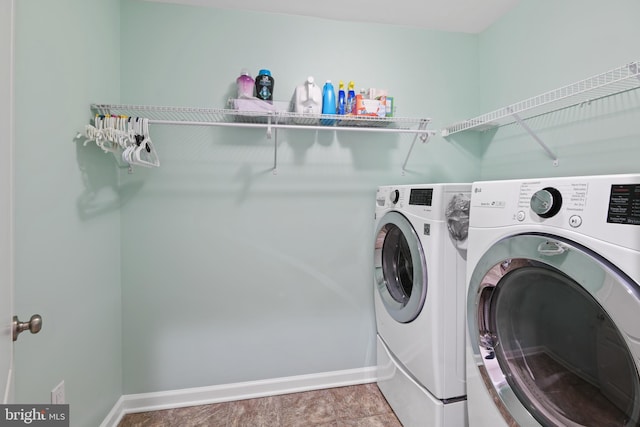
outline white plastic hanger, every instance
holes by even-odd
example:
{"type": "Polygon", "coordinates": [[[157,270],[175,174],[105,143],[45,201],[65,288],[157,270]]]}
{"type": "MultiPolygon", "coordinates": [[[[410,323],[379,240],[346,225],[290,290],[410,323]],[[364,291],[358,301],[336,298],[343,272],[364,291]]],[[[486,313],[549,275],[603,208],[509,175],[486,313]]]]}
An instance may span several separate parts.
{"type": "Polygon", "coordinates": [[[159,159],[150,137],[148,118],[143,118],[141,121],[142,139],[139,145],[134,150],[131,155],[133,162],[138,165],[148,167],[159,167],[160,165],[159,159]]]}
{"type": "Polygon", "coordinates": [[[102,115],[96,114],[93,125],[85,125],[85,146],[90,141],[94,141],[104,152],[120,153],[121,160],[130,166],[137,165],[147,167],[160,167],[159,158],[150,137],[149,128],[149,118],[132,117],[121,115],[102,115]]]}

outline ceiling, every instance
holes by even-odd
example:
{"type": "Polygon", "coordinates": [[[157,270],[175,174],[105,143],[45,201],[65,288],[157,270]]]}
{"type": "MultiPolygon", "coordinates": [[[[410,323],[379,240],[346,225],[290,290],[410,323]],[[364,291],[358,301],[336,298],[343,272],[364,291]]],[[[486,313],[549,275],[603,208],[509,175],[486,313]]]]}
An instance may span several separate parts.
{"type": "Polygon", "coordinates": [[[147,0],[158,2],[205,6],[227,9],[235,9],[294,15],[316,17],[337,20],[390,24],[453,32],[476,33],[482,32],[517,4],[520,0],[325,0],[321,2],[309,0],[147,0]]]}

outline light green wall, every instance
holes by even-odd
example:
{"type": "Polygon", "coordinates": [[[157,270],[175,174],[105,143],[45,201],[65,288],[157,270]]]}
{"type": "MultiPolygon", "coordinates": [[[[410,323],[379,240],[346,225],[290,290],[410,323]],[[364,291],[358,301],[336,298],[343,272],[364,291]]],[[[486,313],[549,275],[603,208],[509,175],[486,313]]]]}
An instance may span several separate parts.
{"type": "Polygon", "coordinates": [[[119,100],[119,2],[115,0],[18,0],[16,10],[15,131],[15,310],[23,320],[38,312],[43,316],[43,329],[38,335],[22,334],[15,347],[16,401],[20,403],[50,403],[50,390],[64,379],[66,386],[66,400],[71,405],[71,426],[96,426],[102,421],[122,393],[120,251],[117,173],[112,160],[93,145],[84,146],[73,139],[90,120],[89,104],[96,100],[115,102],[119,100]]]}
{"type": "MultiPolygon", "coordinates": [[[[375,365],[372,266],[374,193],[378,185],[397,183],[468,181],[479,175],[479,153],[436,137],[427,145],[417,143],[403,176],[400,170],[412,138],[408,136],[304,131],[280,131],[278,174],[272,175],[273,145],[261,130],[155,126],[151,134],[161,160],[160,169],[123,172],[122,180],[131,187],[121,212],[124,320],[124,391],[134,393],[212,385],[364,367],[375,365]]],[[[296,85],[312,74],[319,82],[355,79],[357,87],[384,87],[394,94],[400,116],[434,118],[434,130],[461,111],[468,114],[477,109],[477,36],[396,27],[139,2],[124,0],[122,12],[122,103],[224,108],[241,68],[248,67],[254,76],[260,68],[270,68],[275,78],[275,99],[289,101],[296,85]]]]}
{"type": "MultiPolygon", "coordinates": [[[[637,46],[637,18],[640,14],[640,2],[633,0],[616,0],[605,2],[594,0],[568,0],[559,2],[551,0],[523,0],[496,24],[479,36],[480,113],[484,113],[575,82],[640,59],[637,46]]],[[[640,152],[639,137],[640,91],[635,91],[593,102],[588,106],[574,108],[532,119],[528,123],[559,157],[559,166],[555,167],[535,141],[518,126],[512,125],[501,128],[496,132],[486,132],[480,145],[483,152],[481,179],[545,176],[559,176],[637,172],[640,152]]]]}
{"type": "Polygon", "coordinates": [[[411,142],[410,136],[281,130],[278,174],[272,174],[273,145],[260,130],[154,126],[151,133],[163,166],[154,170],[117,171],[111,158],[90,144],[85,148],[72,139],[90,121],[88,106],[92,101],[223,108],[241,68],[270,68],[276,79],[276,99],[287,100],[310,73],[320,82],[355,79],[357,87],[386,87],[395,95],[399,116],[432,117],[434,129],[635,60],[632,18],[640,15],[636,1],[596,2],[523,0],[507,16],[480,36],[151,3],[128,0],[105,2],[81,0],[18,0],[16,65],[16,310],[23,318],[40,311],[46,323],[39,337],[22,337],[17,346],[17,401],[47,402],[49,390],[64,378],[75,425],[97,425],[121,394],[210,385],[369,366],[374,364],[371,262],[373,195],[378,184],[465,181],[487,178],[637,171],[637,92],[534,120],[530,123],[561,157],[557,169],[531,139],[512,125],[482,136],[470,133],[417,145],[404,175],[399,171],[411,142]]]}

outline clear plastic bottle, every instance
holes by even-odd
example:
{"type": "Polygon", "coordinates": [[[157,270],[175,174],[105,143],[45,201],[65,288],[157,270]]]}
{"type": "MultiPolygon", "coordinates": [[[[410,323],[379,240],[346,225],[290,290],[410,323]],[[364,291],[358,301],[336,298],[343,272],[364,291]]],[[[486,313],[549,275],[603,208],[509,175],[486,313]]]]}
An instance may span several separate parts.
{"type": "Polygon", "coordinates": [[[250,75],[248,70],[243,68],[240,75],[236,80],[237,88],[237,98],[242,99],[253,98],[254,88],[255,83],[254,79],[250,75]]]}

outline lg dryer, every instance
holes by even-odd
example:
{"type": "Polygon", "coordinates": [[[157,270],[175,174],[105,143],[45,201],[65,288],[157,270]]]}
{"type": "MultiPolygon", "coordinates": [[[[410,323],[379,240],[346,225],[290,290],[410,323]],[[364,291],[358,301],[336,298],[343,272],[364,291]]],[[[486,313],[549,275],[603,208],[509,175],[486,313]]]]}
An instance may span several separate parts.
{"type": "Polygon", "coordinates": [[[640,183],[640,175],[601,176],[478,182],[472,186],[468,257],[468,350],[467,382],[469,421],[471,427],[535,426],[640,426],[640,183]]]}

